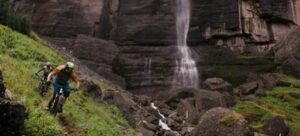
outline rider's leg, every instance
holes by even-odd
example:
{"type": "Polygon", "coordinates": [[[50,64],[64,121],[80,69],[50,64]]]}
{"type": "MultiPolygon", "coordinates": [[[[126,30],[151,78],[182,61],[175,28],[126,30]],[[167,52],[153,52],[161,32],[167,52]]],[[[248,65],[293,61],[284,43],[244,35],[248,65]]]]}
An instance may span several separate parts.
{"type": "Polygon", "coordinates": [[[60,91],[60,87],[57,82],[54,82],[53,87],[53,96],[51,100],[50,100],[48,104],[48,108],[50,109],[56,96],[59,92],[60,91]]]}
{"type": "Polygon", "coordinates": [[[67,85],[62,86],[63,92],[63,96],[64,94],[65,100],[62,102],[64,103],[69,96],[70,94],[70,90],[69,83],[65,84],[67,85]]]}

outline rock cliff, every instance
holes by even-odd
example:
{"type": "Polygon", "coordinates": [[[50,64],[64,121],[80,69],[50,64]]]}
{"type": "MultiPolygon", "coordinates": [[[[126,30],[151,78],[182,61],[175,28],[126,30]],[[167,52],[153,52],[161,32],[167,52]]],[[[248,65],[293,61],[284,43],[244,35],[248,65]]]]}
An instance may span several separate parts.
{"type": "MultiPolygon", "coordinates": [[[[175,46],[176,39],[175,14],[176,4],[174,0],[85,0],[72,0],[12,1],[13,6],[18,10],[23,11],[30,15],[33,21],[33,26],[38,33],[51,39],[59,45],[64,46],[71,50],[75,49],[78,55],[78,47],[89,46],[88,44],[77,45],[83,42],[76,42],[76,35],[81,34],[114,42],[118,51],[113,58],[112,62],[107,63],[96,59],[105,57],[107,53],[101,53],[94,44],[88,47],[92,53],[97,55],[89,55],[89,57],[78,56],[99,73],[107,72],[120,75],[125,79],[127,88],[132,89],[144,87],[160,86],[167,87],[173,84],[174,69],[176,68],[176,61],[179,56],[175,46]]],[[[213,0],[209,1],[205,0],[192,0],[191,19],[189,38],[189,45],[192,46],[192,55],[196,61],[201,76],[208,77],[219,76],[229,80],[243,77],[250,72],[257,72],[266,71],[274,69],[273,59],[269,58],[241,61],[237,55],[261,55],[272,54],[273,47],[290,32],[292,27],[300,24],[300,0],[213,0]],[[217,73],[231,73],[227,75],[221,75],[217,73]],[[232,73],[234,69],[240,73],[232,73]]],[[[107,45],[100,43],[96,43],[100,45],[107,45]]]]}

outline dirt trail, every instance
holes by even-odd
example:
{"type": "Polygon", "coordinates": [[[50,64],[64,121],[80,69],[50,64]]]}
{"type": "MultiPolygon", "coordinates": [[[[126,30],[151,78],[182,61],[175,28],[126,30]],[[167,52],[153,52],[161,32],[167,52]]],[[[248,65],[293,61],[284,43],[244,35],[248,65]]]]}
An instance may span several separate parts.
{"type": "Polygon", "coordinates": [[[62,114],[58,116],[61,124],[65,129],[67,132],[67,133],[63,135],[70,136],[83,136],[87,134],[84,134],[80,128],[67,117],[62,114]]]}

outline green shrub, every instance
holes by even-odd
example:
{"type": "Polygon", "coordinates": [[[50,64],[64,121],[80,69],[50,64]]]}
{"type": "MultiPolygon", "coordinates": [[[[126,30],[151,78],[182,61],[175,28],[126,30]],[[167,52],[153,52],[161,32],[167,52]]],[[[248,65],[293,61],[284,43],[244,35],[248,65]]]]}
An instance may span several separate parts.
{"type": "Polygon", "coordinates": [[[29,18],[23,14],[18,13],[14,11],[14,10],[9,7],[9,3],[7,2],[10,0],[0,0],[0,24],[6,25],[7,26],[15,30],[24,34],[28,34],[30,33],[32,28],[31,27],[31,23],[29,18]]]}

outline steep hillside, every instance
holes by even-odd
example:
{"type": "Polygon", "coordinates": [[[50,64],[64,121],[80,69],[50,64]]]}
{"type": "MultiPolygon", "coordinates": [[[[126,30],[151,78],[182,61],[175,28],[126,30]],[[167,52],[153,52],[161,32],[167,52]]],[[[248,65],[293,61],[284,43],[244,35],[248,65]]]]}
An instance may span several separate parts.
{"type": "Polygon", "coordinates": [[[100,134],[112,136],[125,135],[133,135],[134,131],[123,118],[119,113],[114,106],[103,104],[96,104],[89,98],[83,94],[82,90],[76,93],[72,92],[70,98],[66,103],[64,113],[59,117],[54,117],[46,112],[44,109],[50,97],[50,94],[45,98],[40,97],[36,89],[39,79],[33,75],[45,61],[50,61],[57,65],[58,65],[64,62],[62,57],[52,50],[44,45],[38,37],[33,34],[29,37],[18,33],[4,26],[0,25],[0,66],[3,71],[6,86],[13,92],[13,100],[20,102],[26,106],[28,114],[28,118],[25,123],[25,129],[24,131],[25,135],[41,136],[72,135],[98,135],[100,134]]]}

